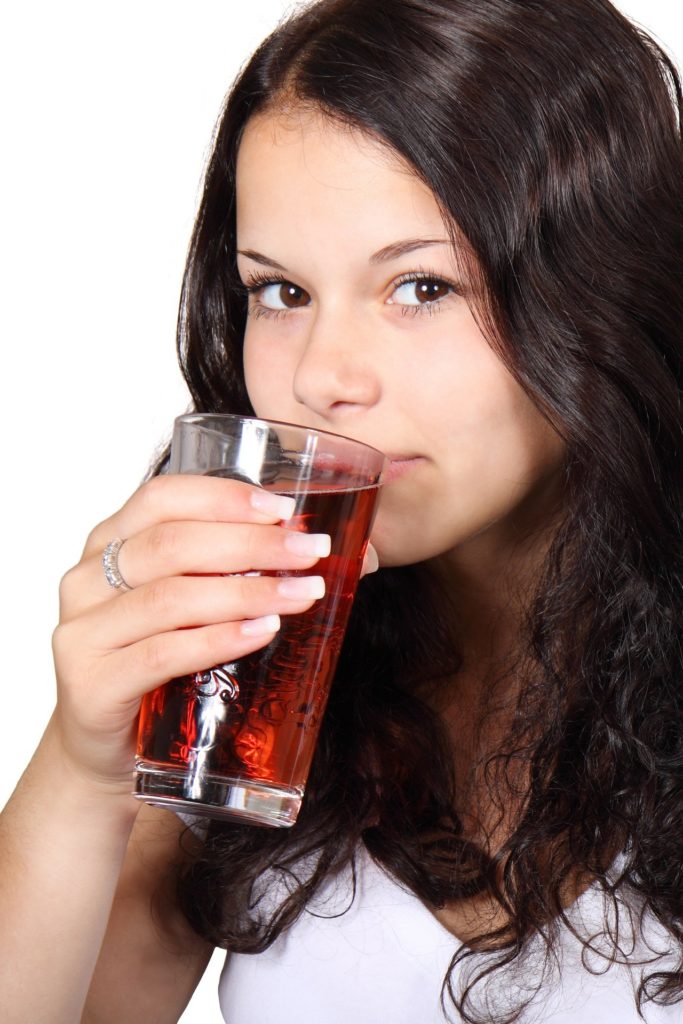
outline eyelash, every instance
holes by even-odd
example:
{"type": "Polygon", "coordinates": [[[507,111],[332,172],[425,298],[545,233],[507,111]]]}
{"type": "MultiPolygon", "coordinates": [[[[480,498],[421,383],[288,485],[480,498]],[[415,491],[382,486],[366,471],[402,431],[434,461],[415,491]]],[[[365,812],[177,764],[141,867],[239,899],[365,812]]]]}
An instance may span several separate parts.
{"type": "MultiPolygon", "coordinates": [[[[290,280],[281,275],[275,274],[267,274],[256,271],[251,273],[245,283],[240,290],[248,296],[257,296],[264,288],[274,284],[293,284],[290,280]]],[[[461,294],[461,290],[452,282],[444,278],[439,274],[425,270],[414,272],[407,272],[400,276],[393,284],[394,291],[404,284],[425,281],[434,282],[447,285],[451,289],[453,294],[461,294]]],[[[414,305],[404,305],[401,309],[401,316],[432,315],[441,311],[442,299],[414,305]]],[[[248,315],[257,319],[261,317],[276,319],[295,310],[292,309],[272,309],[261,304],[257,301],[248,311],[248,315]]]]}
{"type": "MultiPolygon", "coordinates": [[[[248,296],[256,295],[266,287],[270,285],[292,283],[280,275],[269,275],[259,272],[252,272],[240,290],[248,296]]],[[[262,305],[258,302],[247,310],[247,315],[256,318],[265,317],[276,319],[290,311],[286,309],[275,310],[262,305]]]]}
{"type": "MultiPolygon", "coordinates": [[[[393,284],[394,291],[404,284],[426,281],[445,285],[451,289],[451,295],[459,292],[455,284],[445,279],[437,273],[421,269],[418,271],[403,273],[393,284]]],[[[434,315],[441,311],[445,297],[425,303],[419,303],[415,305],[404,305],[401,309],[401,316],[434,315]]]]}

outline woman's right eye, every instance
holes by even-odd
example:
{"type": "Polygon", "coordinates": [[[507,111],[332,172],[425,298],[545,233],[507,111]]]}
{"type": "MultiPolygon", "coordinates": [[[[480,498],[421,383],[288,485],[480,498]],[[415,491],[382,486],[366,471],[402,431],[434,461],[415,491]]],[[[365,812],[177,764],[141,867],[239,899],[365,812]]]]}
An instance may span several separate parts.
{"type": "Polygon", "coordinates": [[[268,312],[277,312],[304,307],[310,302],[310,296],[306,291],[293,283],[283,279],[273,280],[257,280],[249,281],[247,288],[249,295],[253,297],[253,309],[264,314],[268,312]]]}

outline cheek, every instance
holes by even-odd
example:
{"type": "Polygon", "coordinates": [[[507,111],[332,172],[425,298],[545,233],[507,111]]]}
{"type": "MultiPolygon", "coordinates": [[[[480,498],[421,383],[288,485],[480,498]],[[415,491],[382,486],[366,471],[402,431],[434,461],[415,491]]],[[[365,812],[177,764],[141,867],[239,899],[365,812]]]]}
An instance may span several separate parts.
{"type": "Polygon", "coordinates": [[[420,423],[425,424],[445,448],[454,444],[461,453],[474,452],[500,438],[507,425],[518,418],[516,385],[468,316],[463,325],[458,325],[436,346],[408,362],[401,361],[403,393],[410,396],[413,415],[420,423]]]}
{"type": "Polygon", "coordinates": [[[259,414],[258,404],[261,390],[265,380],[265,376],[261,371],[260,360],[256,358],[255,350],[249,339],[249,328],[245,328],[245,334],[243,346],[243,369],[246,387],[253,408],[259,414]]]}
{"type": "Polygon", "coordinates": [[[286,350],[282,346],[268,345],[263,338],[259,329],[253,330],[248,323],[245,332],[243,350],[243,365],[246,387],[252,407],[257,415],[274,419],[281,418],[281,414],[283,402],[288,399],[291,391],[289,368],[287,364],[286,350]]]}

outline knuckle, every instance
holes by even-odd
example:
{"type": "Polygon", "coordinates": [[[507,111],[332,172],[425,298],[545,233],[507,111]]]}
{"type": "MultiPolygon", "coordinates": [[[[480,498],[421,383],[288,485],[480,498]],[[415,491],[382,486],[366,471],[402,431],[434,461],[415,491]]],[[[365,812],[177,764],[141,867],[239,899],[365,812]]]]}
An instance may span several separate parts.
{"type": "Polygon", "coordinates": [[[239,507],[243,501],[248,501],[248,496],[253,485],[230,477],[215,477],[198,475],[193,478],[202,489],[204,499],[212,517],[218,520],[225,518],[226,512],[231,506],[239,507]]]}
{"type": "Polygon", "coordinates": [[[59,583],[59,603],[62,608],[68,604],[72,597],[75,590],[76,585],[77,567],[72,567],[63,575],[59,583]]]}
{"type": "Polygon", "coordinates": [[[172,581],[166,578],[151,582],[144,589],[143,597],[148,611],[154,618],[165,617],[177,606],[177,599],[172,581]]]}
{"type": "Polygon", "coordinates": [[[248,601],[250,586],[249,588],[248,578],[240,574],[231,577],[232,588],[234,592],[234,596],[235,604],[241,608],[248,601]]]}
{"type": "Polygon", "coordinates": [[[252,527],[245,527],[242,542],[242,551],[244,556],[245,568],[249,570],[256,568],[262,563],[264,552],[263,534],[252,527]]]}
{"type": "Polygon", "coordinates": [[[168,492],[167,488],[168,480],[162,476],[155,476],[144,482],[133,495],[133,499],[139,506],[146,517],[153,520],[157,518],[167,497],[168,492]]]}
{"type": "Polygon", "coordinates": [[[64,647],[64,626],[60,624],[54,630],[52,634],[52,651],[55,658],[61,657],[64,647]]]}
{"type": "Polygon", "coordinates": [[[109,526],[110,520],[106,520],[93,528],[88,535],[83,550],[83,558],[98,551],[103,551],[106,544],[114,536],[113,527],[109,526]]]}
{"type": "Polygon", "coordinates": [[[148,548],[152,559],[165,561],[176,556],[180,543],[180,527],[174,523],[161,523],[151,529],[148,536],[148,548]]]}
{"type": "Polygon", "coordinates": [[[140,487],[138,493],[143,502],[147,504],[151,507],[156,507],[158,503],[162,500],[167,492],[167,487],[168,479],[163,475],[156,475],[143,483],[140,487]]]}
{"type": "Polygon", "coordinates": [[[59,623],[52,633],[52,653],[56,664],[64,664],[69,658],[73,645],[73,630],[69,624],[59,623]]]}
{"type": "Polygon", "coordinates": [[[203,668],[213,665],[220,661],[231,660],[225,655],[226,638],[232,644],[235,633],[235,627],[231,622],[219,625],[209,626],[197,631],[198,651],[198,660],[203,668]]]}
{"type": "Polygon", "coordinates": [[[140,645],[140,657],[143,668],[153,679],[164,677],[167,674],[166,669],[169,662],[169,648],[168,639],[158,635],[149,638],[140,645]]]}
{"type": "Polygon", "coordinates": [[[217,512],[223,512],[225,509],[225,501],[227,495],[235,506],[246,510],[250,508],[249,501],[254,485],[241,480],[226,478],[220,479],[220,491],[216,489],[215,505],[217,512]]]}
{"type": "Polygon", "coordinates": [[[88,534],[84,548],[84,552],[93,549],[99,542],[99,538],[102,531],[103,524],[97,524],[88,534]]]}
{"type": "Polygon", "coordinates": [[[260,573],[252,573],[241,578],[237,596],[235,619],[251,618],[256,615],[264,615],[279,610],[282,606],[282,599],[277,589],[282,579],[278,576],[263,575],[260,573]]]}

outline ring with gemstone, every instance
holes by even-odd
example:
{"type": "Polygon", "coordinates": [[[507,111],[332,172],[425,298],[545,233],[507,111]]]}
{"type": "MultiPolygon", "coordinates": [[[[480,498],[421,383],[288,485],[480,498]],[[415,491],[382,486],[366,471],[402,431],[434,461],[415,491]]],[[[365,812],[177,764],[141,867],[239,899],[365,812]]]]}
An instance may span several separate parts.
{"type": "Polygon", "coordinates": [[[120,572],[118,565],[118,558],[120,550],[124,542],[122,538],[115,538],[107,544],[103,552],[102,561],[105,576],[108,584],[115,589],[131,590],[132,588],[124,579],[120,572]]]}

